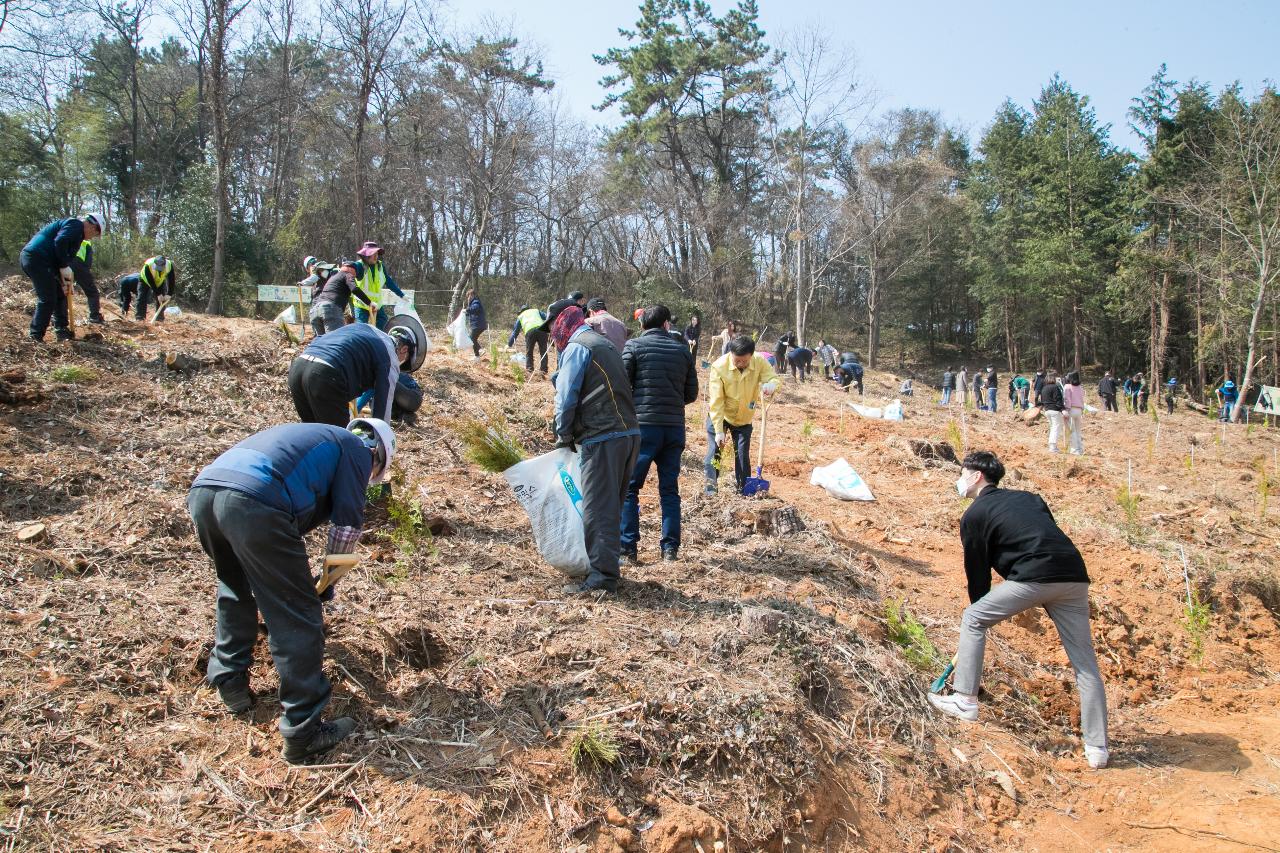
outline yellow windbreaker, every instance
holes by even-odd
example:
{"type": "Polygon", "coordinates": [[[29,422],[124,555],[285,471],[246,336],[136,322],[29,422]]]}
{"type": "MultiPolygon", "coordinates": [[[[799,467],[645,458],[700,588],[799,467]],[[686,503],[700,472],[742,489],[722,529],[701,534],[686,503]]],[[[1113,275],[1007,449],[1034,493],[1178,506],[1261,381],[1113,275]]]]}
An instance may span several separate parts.
{"type": "Polygon", "coordinates": [[[777,388],[778,379],[774,370],[762,356],[754,355],[747,369],[739,370],[733,366],[732,353],[727,353],[716,360],[711,366],[709,384],[710,417],[715,431],[720,432],[725,421],[736,427],[747,425],[753,420],[754,411],[760,399],[762,386],[773,382],[772,387],[777,388]]]}

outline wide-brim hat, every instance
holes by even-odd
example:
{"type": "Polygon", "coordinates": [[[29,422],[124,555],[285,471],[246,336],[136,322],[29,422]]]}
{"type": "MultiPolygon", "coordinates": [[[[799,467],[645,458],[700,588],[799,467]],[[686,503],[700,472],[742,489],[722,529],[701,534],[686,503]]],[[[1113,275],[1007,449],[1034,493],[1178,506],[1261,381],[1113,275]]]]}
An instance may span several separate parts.
{"type": "Polygon", "coordinates": [[[422,366],[430,346],[430,342],[424,327],[416,315],[407,313],[399,313],[392,317],[388,323],[386,331],[389,335],[393,329],[400,328],[407,330],[415,342],[414,350],[410,364],[407,368],[403,368],[404,372],[413,373],[422,366]]]}
{"type": "Polygon", "coordinates": [[[356,254],[362,257],[371,257],[382,251],[382,247],[371,241],[366,241],[357,252],[356,254]]]}

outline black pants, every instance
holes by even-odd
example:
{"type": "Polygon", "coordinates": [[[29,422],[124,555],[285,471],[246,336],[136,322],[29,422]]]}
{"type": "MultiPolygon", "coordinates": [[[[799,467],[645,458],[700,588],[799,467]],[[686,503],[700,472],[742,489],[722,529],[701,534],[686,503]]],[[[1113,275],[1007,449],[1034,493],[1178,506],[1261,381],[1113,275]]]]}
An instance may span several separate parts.
{"type": "Polygon", "coordinates": [[[690,342],[691,355],[694,361],[695,367],[697,367],[699,363],[699,340],[694,340],[690,342]]]}
{"type": "MultiPolygon", "coordinates": [[[[725,421],[722,425],[722,432],[727,438],[731,436],[734,442],[735,460],[734,473],[737,490],[739,494],[751,472],[750,455],[751,440],[753,429],[752,424],[734,426],[725,421]]],[[[723,452],[723,447],[717,449],[715,443],[715,430],[709,418],[706,423],[708,439],[708,449],[704,461],[704,471],[709,489],[714,489],[717,485],[719,474],[718,466],[723,452]]]]}
{"type": "Polygon", "coordinates": [[[1118,412],[1116,393],[1102,395],[1105,411],[1118,412]]]}
{"type": "Polygon", "coordinates": [[[148,303],[153,301],[157,307],[153,322],[159,323],[164,321],[164,309],[160,304],[161,296],[168,297],[169,293],[165,287],[155,291],[144,284],[138,286],[135,320],[145,320],[148,303]]]}
{"type": "Polygon", "coordinates": [[[203,549],[213,562],[218,577],[215,642],[208,661],[207,681],[214,686],[249,671],[258,631],[259,612],[267,628],[269,648],[279,676],[282,713],[278,726],[285,737],[304,736],[318,721],[331,696],[331,686],[322,669],[324,642],[323,609],[314,587],[305,545],[292,516],[234,490],[201,486],[190,490],[187,505],[203,549]]]}
{"type": "Polygon", "coordinates": [[[141,285],[139,275],[135,274],[121,276],[117,281],[119,303],[123,317],[127,315],[131,305],[141,285]]]}
{"type": "Polygon", "coordinates": [[[350,421],[349,403],[354,399],[340,371],[326,364],[307,359],[304,354],[294,359],[290,366],[288,376],[288,387],[300,420],[305,423],[322,423],[345,427],[350,421]]]}
{"type": "Polygon", "coordinates": [[[640,444],[640,436],[626,436],[584,445],[580,448],[582,483],[582,500],[581,505],[585,543],[591,568],[585,582],[586,587],[615,590],[620,576],[619,564],[621,541],[620,533],[623,503],[636,462],[640,444]]]}
{"type": "Polygon", "coordinates": [[[808,373],[811,367],[811,361],[794,361],[789,362],[790,371],[793,378],[797,378],[797,380],[803,382],[807,380],[808,373]]]}
{"type": "Polygon", "coordinates": [[[1165,399],[1168,414],[1173,414],[1174,408],[1174,397],[1170,394],[1166,394],[1165,399]]]}
{"type": "Polygon", "coordinates": [[[535,345],[540,351],[539,370],[545,374],[548,373],[548,352],[549,331],[542,328],[525,333],[526,353],[526,372],[531,374],[534,369],[534,355],[535,345]]]}
{"type": "Polygon", "coordinates": [[[487,327],[482,327],[480,328],[474,328],[470,329],[470,336],[472,341],[473,351],[476,358],[481,357],[481,347],[479,339],[482,334],[487,331],[487,327]]]}
{"type": "Polygon", "coordinates": [[[100,292],[90,268],[79,262],[73,261],[72,267],[76,282],[84,293],[86,298],[90,320],[102,320],[100,299],[101,300],[100,292]]]}
{"type": "Polygon", "coordinates": [[[43,339],[51,320],[57,333],[66,334],[69,330],[66,295],[62,287],[60,271],[48,263],[23,251],[20,255],[20,266],[31,281],[37,302],[30,324],[30,335],[34,338],[43,339]]]}

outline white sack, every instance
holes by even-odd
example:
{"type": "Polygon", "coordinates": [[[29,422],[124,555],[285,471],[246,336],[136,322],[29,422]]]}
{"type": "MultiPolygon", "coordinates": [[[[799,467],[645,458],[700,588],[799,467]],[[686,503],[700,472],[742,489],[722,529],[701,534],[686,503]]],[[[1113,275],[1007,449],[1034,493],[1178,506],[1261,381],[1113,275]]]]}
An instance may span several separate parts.
{"type": "Polygon", "coordinates": [[[832,496],[842,500],[874,501],[874,497],[868,486],[844,458],[840,458],[827,466],[815,468],[811,476],[811,485],[821,486],[832,496]]]}
{"type": "Polygon", "coordinates": [[[470,337],[465,311],[460,312],[454,320],[446,327],[452,338],[453,344],[458,351],[467,350],[472,348],[472,341],[470,337]]]}
{"type": "Polygon", "coordinates": [[[581,475],[579,454],[564,447],[517,464],[506,470],[503,475],[528,514],[539,553],[547,563],[572,578],[584,578],[589,572],[589,561],[586,548],[581,509],[581,475]]]}
{"type": "Polygon", "coordinates": [[[883,409],[883,420],[902,421],[904,417],[903,407],[900,401],[896,399],[883,409]]]}
{"type": "Polygon", "coordinates": [[[847,403],[856,413],[865,418],[872,419],[882,419],[884,416],[883,410],[878,407],[872,407],[864,406],[851,402],[847,403]]]}

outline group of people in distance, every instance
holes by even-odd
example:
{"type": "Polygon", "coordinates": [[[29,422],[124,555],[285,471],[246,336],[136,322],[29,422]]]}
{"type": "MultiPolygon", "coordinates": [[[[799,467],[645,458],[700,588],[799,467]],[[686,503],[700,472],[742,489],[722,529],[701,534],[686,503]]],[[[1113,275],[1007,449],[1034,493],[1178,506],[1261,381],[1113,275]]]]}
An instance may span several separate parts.
{"type": "MultiPolygon", "coordinates": [[[[93,271],[94,257],[93,242],[105,232],[105,220],[97,214],[88,213],[80,216],[53,220],[36,232],[20,252],[19,265],[31,282],[36,301],[28,333],[30,340],[41,342],[52,322],[57,342],[76,339],[71,316],[72,287],[78,285],[85,295],[89,313],[86,323],[101,326],[106,321],[101,312],[101,295],[93,271]]],[[[172,299],[177,287],[177,272],[174,262],[162,254],[145,260],[138,272],[122,275],[116,280],[122,317],[127,317],[131,305],[136,301],[135,320],[145,321],[148,304],[155,304],[154,322],[163,322],[166,303],[172,299]]]]}

